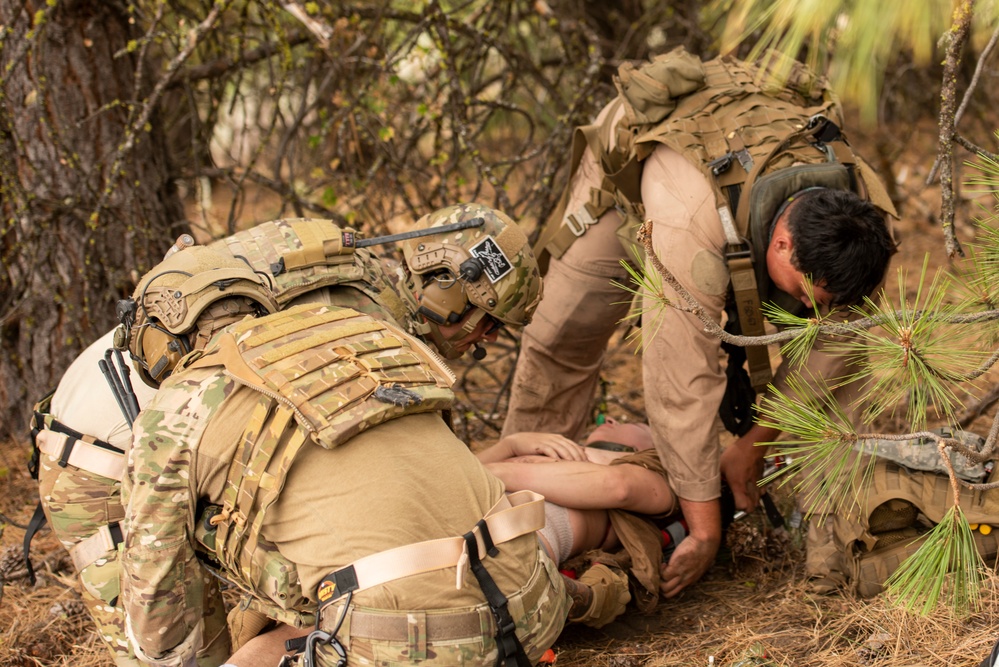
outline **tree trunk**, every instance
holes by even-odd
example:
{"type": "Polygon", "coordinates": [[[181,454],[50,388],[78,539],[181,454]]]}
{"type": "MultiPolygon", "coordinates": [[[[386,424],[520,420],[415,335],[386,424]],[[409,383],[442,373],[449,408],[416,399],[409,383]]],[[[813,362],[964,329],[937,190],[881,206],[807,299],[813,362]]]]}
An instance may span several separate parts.
{"type": "Polygon", "coordinates": [[[0,416],[0,436],[23,436],[32,403],[56,385],[64,369],[86,345],[115,325],[114,303],[130,294],[138,275],[159,260],[183,225],[183,208],[169,175],[169,164],[157,121],[142,129],[130,150],[120,152],[150,80],[129,40],[140,39],[123,3],[100,0],[63,0],[50,6],[43,0],[0,0],[0,211],[0,416]]]}

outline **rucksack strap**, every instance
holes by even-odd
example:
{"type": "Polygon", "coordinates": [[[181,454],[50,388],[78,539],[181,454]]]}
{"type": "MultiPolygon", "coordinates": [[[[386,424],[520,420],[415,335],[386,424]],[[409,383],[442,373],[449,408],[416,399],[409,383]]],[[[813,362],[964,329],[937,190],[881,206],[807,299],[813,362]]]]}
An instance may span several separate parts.
{"type": "Polygon", "coordinates": [[[614,187],[605,176],[601,188],[595,188],[591,191],[589,201],[575,211],[567,212],[571,187],[587,147],[603,169],[602,158],[608,151],[611,133],[616,131],[618,110],[624,101],[619,97],[612,101],[602,122],[578,127],[573,134],[569,175],[558,204],[547,220],[540,236],[533,249],[542,274],[546,274],[551,257],[560,258],[566,250],[609,210],[615,206],[614,187]]]}

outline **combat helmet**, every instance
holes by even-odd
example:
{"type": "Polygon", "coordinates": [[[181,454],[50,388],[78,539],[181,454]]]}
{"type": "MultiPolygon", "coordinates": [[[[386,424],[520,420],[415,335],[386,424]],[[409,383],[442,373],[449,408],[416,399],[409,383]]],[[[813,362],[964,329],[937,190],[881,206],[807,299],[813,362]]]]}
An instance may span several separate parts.
{"type": "Polygon", "coordinates": [[[472,331],[483,317],[490,316],[498,326],[502,324],[522,326],[528,323],[541,298],[542,286],[539,268],[527,237],[517,224],[502,212],[480,204],[458,204],[430,213],[416,222],[416,229],[430,229],[456,223],[482,221],[475,226],[407,240],[400,245],[410,276],[410,285],[418,301],[417,317],[422,319],[426,333],[446,358],[455,358],[461,354],[452,344],[472,331]],[[458,324],[474,307],[480,309],[467,320],[459,333],[447,339],[438,326],[458,324]]]}
{"type": "Polygon", "coordinates": [[[114,341],[118,349],[128,349],[138,372],[146,384],[156,388],[168,376],[181,358],[194,349],[201,349],[218,330],[248,315],[255,316],[278,312],[277,304],[262,279],[242,260],[203,246],[192,246],[170,255],[141,278],[131,298],[119,301],[115,310],[121,325],[114,341]]]}

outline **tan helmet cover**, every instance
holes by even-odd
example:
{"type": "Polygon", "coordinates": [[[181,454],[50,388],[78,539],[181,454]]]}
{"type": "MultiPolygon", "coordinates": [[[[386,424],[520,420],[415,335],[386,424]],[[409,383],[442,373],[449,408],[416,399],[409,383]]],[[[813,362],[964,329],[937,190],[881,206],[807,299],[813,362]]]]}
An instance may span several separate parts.
{"type": "Polygon", "coordinates": [[[203,346],[215,331],[248,315],[270,314],[278,310],[277,304],[260,276],[240,259],[203,246],[194,246],[174,253],[143,276],[134,292],[135,316],[128,333],[127,345],[140,375],[147,384],[156,387],[167,377],[180,359],[193,348],[203,346]],[[192,346],[191,333],[197,342],[192,346]]]}
{"type": "Polygon", "coordinates": [[[453,324],[460,320],[471,306],[476,306],[496,319],[509,325],[522,326],[528,323],[541,298],[542,290],[540,271],[527,237],[517,224],[502,212],[480,204],[459,204],[436,211],[420,219],[415,228],[426,229],[479,218],[484,221],[481,226],[406,240],[401,244],[405,261],[414,280],[414,288],[420,300],[420,312],[438,324],[453,324]]]}

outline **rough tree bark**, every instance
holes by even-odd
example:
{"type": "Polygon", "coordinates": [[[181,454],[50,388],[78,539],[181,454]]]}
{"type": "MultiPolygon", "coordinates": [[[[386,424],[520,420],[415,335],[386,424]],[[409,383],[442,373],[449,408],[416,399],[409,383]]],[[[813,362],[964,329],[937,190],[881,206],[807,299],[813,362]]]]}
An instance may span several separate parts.
{"type": "Polygon", "coordinates": [[[32,402],[54,386],[65,368],[84,347],[115,324],[113,303],[131,292],[137,273],[155,263],[183,227],[183,208],[169,175],[167,156],[155,120],[149,123],[130,149],[122,151],[130,122],[141,113],[141,101],[150,81],[141,75],[135,40],[140,39],[123,3],[100,0],[0,0],[0,247],[0,436],[22,437],[32,402]]]}

